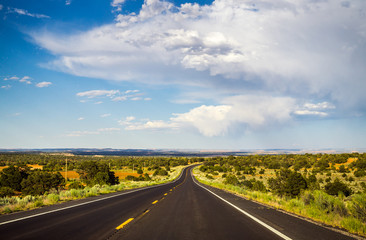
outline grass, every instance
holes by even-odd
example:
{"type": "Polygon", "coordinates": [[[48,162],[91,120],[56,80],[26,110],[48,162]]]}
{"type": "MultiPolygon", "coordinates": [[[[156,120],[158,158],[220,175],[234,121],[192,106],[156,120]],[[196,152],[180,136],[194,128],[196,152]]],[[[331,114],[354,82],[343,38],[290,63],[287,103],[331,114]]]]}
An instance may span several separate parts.
{"type": "Polygon", "coordinates": [[[270,192],[251,191],[239,186],[227,185],[223,183],[222,179],[218,178],[207,178],[207,174],[202,172],[197,167],[192,171],[198,181],[207,185],[231,192],[241,196],[247,199],[256,201],[278,209],[279,209],[331,226],[341,228],[351,233],[366,237],[366,193],[360,194],[355,194],[350,197],[346,198],[343,196],[331,196],[320,190],[310,191],[308,190],[302,193],[299,197],[291,199],[274,195],[270,192]]]}
{"type": "Polygon", "coordinates": [[[121,184],[111,186],[107,185],[99,186],[101,185],[96,185],[92,187],[88,187],[88,186],[83,189],[73,189],[57,191],[55,190],[51,191],[40,196],[32,196],[30,195],[21,197],[21,196],[6,197],[0,198],[0,214],[8,214],[14,212],[34,209],[39,207],[51,205],[63,202],[95,196],[119,191],[156,185],[166,183],[172,181],[178,177],[182,170],[186,166],[180,166],[172,168],[168,176],[161,177],[161,176],[156,177],[151,181],[140,181],[136,182],[132,181],[123,181],[119,183],[121,184]]]}

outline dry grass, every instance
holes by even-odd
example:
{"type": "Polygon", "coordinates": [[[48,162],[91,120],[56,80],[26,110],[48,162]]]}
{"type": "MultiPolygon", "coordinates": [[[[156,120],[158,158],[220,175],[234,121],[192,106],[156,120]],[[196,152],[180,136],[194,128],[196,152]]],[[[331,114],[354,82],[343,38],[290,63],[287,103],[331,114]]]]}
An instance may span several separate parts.
{"type": "Polygon", "coordinates": [[[43,170],[43,166],[41,165],[36,164],[30,165],[29,164],[26,166],[30,167],[31,171],[32,170],[38,169],[43,170]]]}
{"type": "Polygon", "coordinates": [[[339,169],[339,167],[343,165],[347,168],[349,167],[347,166],[358,159],[359,158],[349,158],[346,163],[336,164],[334,164],[334,166],[338,171],[339,169]]]}
{"type": "MultiPolygon", "coordinates": [[[[67,171],[67,178],[70,179],[79,179],[80,177],[80,175],[75,171],[67,171]]],[[[66,171],[60,171],[60,173],[65,179],[66,175],[66,171]]]]}

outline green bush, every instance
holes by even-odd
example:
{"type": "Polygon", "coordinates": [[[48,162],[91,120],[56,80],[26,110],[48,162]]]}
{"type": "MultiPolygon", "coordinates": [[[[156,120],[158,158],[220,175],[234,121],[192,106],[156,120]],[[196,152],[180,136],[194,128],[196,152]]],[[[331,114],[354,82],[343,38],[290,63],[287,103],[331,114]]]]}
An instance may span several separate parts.
{"type": "Polygon", "coordinates": [[[362,194],[354,194],[351,199],[350,207],[349,208],[352,215],[353,216],[358,219],[364,222],[366,222],[366,194],[364,193],[362,194]]]}
{"type": "Polygon", "coordinates": [[[224,179],[224,184],[228,184],[236,186],[239,185],[239,181],[235,175],[229,174],[231,175],[226,176],[225,181],[224,179]]]}
{"type": "Polygon", "coordinates": [[[57,194],[55,194],[51,193],[53,194],[48,194],[47,196],[47,200],[52,204],[54,204],[58,202],[59,202],[60,198],[61,197],[57,194]]]}
{"type": "Polygon", "coordinates": [[[362,171],[360,168],[358,171],[357,169],[354,173],[354,176],[357,177],[362,177],[366,176],[366,172],[363,168],[362,171]]]}
{"type": "Polygon", "coordinates": [[[68,187],[70,189],[83,189],[84,187],[81,182],[75,181],[76,182],[72,182],[68,187]]]}
{"type": "Polygon", "coordinates": [[[273,192],[278,195],[283,196],[295,197],[299,195],[301,191],[307,188],[307,183],[304,177],[299,173],[295,171],[292,171],[288,169],[282,169],[278,172],[276,172],[276,178],[270,178],[268,181],[269,187],[272,191],[273,192]]]}
{"type": "Polygon", "coordinates": [[[335,182],[330,182],[325,185],[325,190],[327,194],[332,195],[338,195],[339,193],[340,192],[344,194],[345,196],[349,196],[352,194],[352,190],[345,184],[342,182],[337,178],[333,181],[335,182]]]}
{"type": "Polygon", "coordinates": [[[0,187],[0,197],[3,197],[10,196],[14,195],[14,190],[12,188],[8,187],[0,187]]]}

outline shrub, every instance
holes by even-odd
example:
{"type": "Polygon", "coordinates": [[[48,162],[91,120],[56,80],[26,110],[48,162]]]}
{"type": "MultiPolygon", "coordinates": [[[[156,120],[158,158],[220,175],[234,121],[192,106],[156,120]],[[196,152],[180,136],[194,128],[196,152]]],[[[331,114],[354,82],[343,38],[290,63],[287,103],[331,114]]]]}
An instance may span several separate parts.
{"type": "Polygon", "coordinates": [[[350,206],[349,208],[352,215],[356,218],[364,222],[366,222],[366,195],[365,193],[363,194],[356,194],[352,196],[350,206]]]}
{"type": "Polygon", "coordinates": [[[294,197],[298,196],[302,190],[307,188],[307,183],[304,177],[299,173],[295,171],[292,171],[288,169],[282,169],[278,172],[276,172],[276,178],[270,178],[268,181],[270,189],[276,194],[281,196],[285,196],[294,197]]]}
{"type": "Polygon", "coordinates": [[[307,191],[306,191],[302,194],[301,198],[305,205],[309,205],[314,202],[315,199],[312,193],[313,192],[307,191]]]}
{"type": "Polygon", "coordinates": [[[357,169],[354,173],[354,176],[357,177],[362,177],[366,176],[366,171],[362,169],[363,170],[360,169],[358,171],[357,169]]]}
{"type": "Polygon", "coordinates": [[[212,176],[208,174],[206,174],[206,178],[208,179],[212,179],[210,180],[214,179],[213,176],[212,176]]]}
{"type": "Polygon", "coordinates": [[[70,189],[83,189],[84,187],[81,183],[81,182],[76,181],[72,183],[67,187],[70,189]]]}
{"type": "Polygon", "coordinates": [[[346,196],[350,196],[352,194],[352,190],[345,184],[342,182],[337,178],[332,183],[330,182],[325,185],[325,190],[327,194],[332,195],[338,195],[340,191],[341,192],[346,196]]]}
{"type": "Polygon", "coordinates": [[[54,193],[47,195],[47,200],[52,204],[53,204],[57,203],[60,199],[59,195],[57,194],[52,194],[54,193]]]}
{"type": "Polygon", "coordinates": [[[230,184],[235,186],[239,185],[239,181],[235,175],[230,175],[226,176],[226,177],[224,181],[224,184],[230,184]]]}
{"type": "Polygon", "coordinates": [[[8,187],[0,187],[0,197],[3,197],[10,196],[14,195],[14,190],[12,188],[8,187]]]}

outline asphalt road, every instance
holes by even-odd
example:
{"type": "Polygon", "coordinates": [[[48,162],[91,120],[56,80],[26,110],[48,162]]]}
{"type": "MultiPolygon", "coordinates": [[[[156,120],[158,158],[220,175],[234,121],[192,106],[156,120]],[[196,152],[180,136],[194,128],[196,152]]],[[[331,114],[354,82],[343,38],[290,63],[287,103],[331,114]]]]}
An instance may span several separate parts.
{"type": "Polygon", "coordinates": [[[196,239],[289,239],[353,239],[353,238],[309,222],[241,198],[223,191],[198,184],[193,180],[189,168],[183,171],[181,178],[172,183],[142,190],[119,193],[48,207],[38,210],[0,217],[0,239],[138,239],[157,239],[161,240],[196,239]],[[44,214],[21,220],[15,219],[27,217],[33,214],[44,214]],[[47,214],[42,213],[46,211],[55,211],[47,214]]]}

